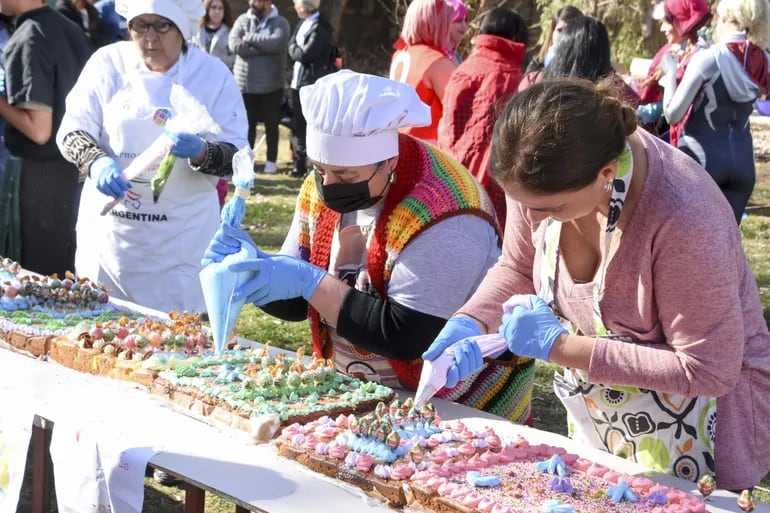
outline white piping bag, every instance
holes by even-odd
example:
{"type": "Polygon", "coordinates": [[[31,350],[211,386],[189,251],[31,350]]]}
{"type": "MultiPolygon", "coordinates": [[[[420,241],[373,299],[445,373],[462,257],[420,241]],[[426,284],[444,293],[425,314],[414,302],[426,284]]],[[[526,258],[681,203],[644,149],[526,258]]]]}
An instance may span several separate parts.
{"type": "MultiPolygon", "coordinates": [[[[199,134],[216,135],[221,133],[221,127],[213,120],[206,107],[199,102],[192,94],[179,84],[172,84],[169,100],[173,111],[163,108],[156,110],[153,116],[153,121],[166,130],[191,132],[199,134]]],[[[128,182],[136,179],[145,171],[157,166],[168,156],[174,142],[164,131],[152,144],[132,161],[123,171],[124,178],[128,182]]],[[[111,199],[101,208],[100,215],[104,216],[125,198],[111,199]]]]}
{"type": "MultiPolygon", "coordinates": [[[[504,352],[507,348],[507,343],[504,337],[497,333],[493,333],[460,340],[449,346],[434,360],[425,360],[423,366],[418,386],[415,394],[414,405],[418,409],[432,399],[435,394],[445,386],[447,379],[447,374],[450,367],[455,364],[454,354],[463,340],[473,340],[477,342],[483,357],[495,358],[504,352]]],[[[504,313],[511,314],[515,306],[521,306],[528,309],[533,308],[527,295],[515,295],[508,299],[502,306],[504,313]]]]}

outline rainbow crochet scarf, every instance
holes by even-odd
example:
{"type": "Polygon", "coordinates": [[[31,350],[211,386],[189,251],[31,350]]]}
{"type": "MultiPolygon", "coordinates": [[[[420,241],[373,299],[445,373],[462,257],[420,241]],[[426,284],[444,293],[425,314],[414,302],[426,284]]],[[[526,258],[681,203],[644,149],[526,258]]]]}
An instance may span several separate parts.
{"type": "MultiPolygon", "coordinates": [[[[395,180],[388,193],[381,214],[376,222],[368,253],[367,264],[371,284],[381,297],[386,297],[391,273],[402,250],[423,231],[439,221],[458,215],[475,215],[485,219],[499,231],[491,202],[481,186],[457,161],[437,148],[405,134],[399,134],[399,158],[395,173],[395,180]]],[[[317,193],[313,174],[304,181],[298,200],[299,232],[299,254],[301,258],[328,270],[332,238],[340,215],[326,207],[317,193]]],[[[311,306],[309,313],[314,351],[318,357],[331,357],[331,344],[317,312],[311,306]]],[[[423,361],[417,358],[411,362],[388,360],[404,387],[408,389],[416,389],[423,361]]]]}

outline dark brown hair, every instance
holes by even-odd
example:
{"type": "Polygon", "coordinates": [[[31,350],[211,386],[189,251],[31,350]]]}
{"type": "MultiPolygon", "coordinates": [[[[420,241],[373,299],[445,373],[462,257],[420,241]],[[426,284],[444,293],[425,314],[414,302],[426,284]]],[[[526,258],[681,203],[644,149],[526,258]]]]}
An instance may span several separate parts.
{"type": "Polygon", "coordinates": [[[538,57],[541,62],[544,62],[549,49],[553,44],[553,33],[559,21],[562,21],[566,23],[573,19],[583,15],[582,11],[577,7],[570,5],[566,5],[557,10],[552,17],[549,29],[544,42],[540,50],[538,57]]]}
{"type": "Polygon", "coordinates": [[[564,78],[536,84],[513,96],[500,115],[494,127],[491,162],[492,176],[502,184],[515,184],[530,192],[553,193],[580,189],[594,182],[601,168],[622,154],[626,138],[636,130],[637,124],[636,112],[620,100],[613,80],[604,79],[595,85],[584,79],[564,78]]]}
{"type": "MultiPolygon", "coordinates": [[[[232,28],[233,24],[232,11],[228,0],[220,0],[223,6],[224,14],[222,23],[228,27],[228,28],[232,28]]],[[[210,22],[209,14],[209,10],[211,3],[215,0],[204,0],[204,4],[205,12],[204,16],[199,20],[199,25],[204,26],[210,22]]]]}

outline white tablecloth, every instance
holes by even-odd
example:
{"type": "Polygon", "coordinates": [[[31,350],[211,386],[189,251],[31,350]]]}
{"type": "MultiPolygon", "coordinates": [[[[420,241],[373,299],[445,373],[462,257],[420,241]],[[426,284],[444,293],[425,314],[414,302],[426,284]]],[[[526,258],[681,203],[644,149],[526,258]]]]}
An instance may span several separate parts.
{"type": "MultiPolygon", "coordinates": [[[[0,349],[0,403],[5,411],[32,412],[53,421],[57,430],[86,433],[107,453],[146,447],[159,451],[150,459],[152,463],[219,493],[257,511],[280,513],[317,510],[319,504],[324,504],[324,510],[339,513],[391,511],[352,488],[324,479],[295,463],[279,458],[269,445],[251,445],[244,434],[227,429],[222,430],[182,413],[138,385],[82,374],[63,367],[53,361],[43,362],[0,349]]],[[[468,418],[471,425],[492,425],[506,437],[520,433],[534,443],[558,445],[622,472],[639,474],[644,470],[637,465],[596,450],[578,447],[565,437],[512,424],[470,408],[438,400],[434,402],[443,418],[468,418]]],[[[712,495],[709,512],[739,511],[733,494],[719,491],[712,495]]],[[[698,494],[696,485],[665,475],[655,475],[652,479],[698,494]]],[[[759,503],[756,512],[770,513],[770,507],[759,503]]]]}

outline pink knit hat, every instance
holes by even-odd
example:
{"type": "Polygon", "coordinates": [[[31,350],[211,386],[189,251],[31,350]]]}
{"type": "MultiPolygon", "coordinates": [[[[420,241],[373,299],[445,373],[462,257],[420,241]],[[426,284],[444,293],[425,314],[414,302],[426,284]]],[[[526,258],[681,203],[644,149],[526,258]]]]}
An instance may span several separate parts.
{"type": "Polygon", "coordinates": [[[711,20],[712,14],[706,0],[664,0],[663,5],[665,17],[669,19],[676,30],[682,36],[689,36],[695,32],[711,20]]]}

